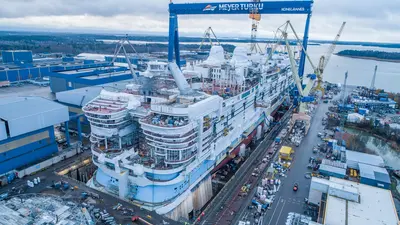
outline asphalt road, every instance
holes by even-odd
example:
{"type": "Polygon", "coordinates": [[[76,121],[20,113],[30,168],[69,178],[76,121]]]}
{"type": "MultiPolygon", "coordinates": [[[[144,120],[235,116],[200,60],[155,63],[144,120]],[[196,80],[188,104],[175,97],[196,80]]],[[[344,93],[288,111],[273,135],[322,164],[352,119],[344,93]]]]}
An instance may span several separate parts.
{"type": "Polygon", "coordinates": [[[317,133],[323,130],[322,119],[327,111],[330,104],[321,103],[317,109],[312,119],[310,128],[308,133],[299,146],[300,147],[295,147],[295,155],[290,169],[287,173],[287,178],[282,179],[282,183],[279,191],[276,193],[275,200],[270,210],[269,209],[263,219],[263,225],[280,225],[285,224],[289,212],[294,212],[303,214],[305,209],[305,203],[304,199],[308,197],[309,189],[311,180],[305,178],[305,174],[310,171],[307,167],[310,157],[314,155],[312,151],[313,147],[322,141],[317,137],[317,133]],[[299,185],[299,188],[297,192],[293,192],[293,186],[296,181],[299,185]]]}
{"type": "MultiPolygon", "coordinates": [[[[251,155],[238,170],[236,173],[216,196],[205,210],[204,215],[201,220],[199,224],[203,225],[214,224],[230,224],[234,216],[233,214],[236,210],[230,207],[235,204],[235,200],[242,186],[248,179],[256,166],[258,161],[261,161],[266,151],[274,139],[286,124],[287,120],[286,122],[282,122],[282,124],[273,128],[270,132],[257,147],[251,155]]],[[[292,115],[289,111],[286,115],[292,115]]],[[[282,121],[286,121],[283,118],[282,121]]]]}

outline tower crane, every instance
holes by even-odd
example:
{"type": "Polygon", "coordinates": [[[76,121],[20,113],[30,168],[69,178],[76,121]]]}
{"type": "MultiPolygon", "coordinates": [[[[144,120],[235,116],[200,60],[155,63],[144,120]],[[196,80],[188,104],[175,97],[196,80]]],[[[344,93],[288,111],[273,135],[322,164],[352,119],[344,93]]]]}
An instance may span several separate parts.
{"type": "Polygon", "coordinates": [[[306,103],[313,101],[312,97],[308,96],[311,90],[315,83],[316,76],[311,76],[308,82],[303,89],[302,81],[299,76],[298,71],[298,67],[294,55],[294,53],[290,45],[288,37],[288,30],[290,29],[294,35],[297,43],[305,54],[310,64],[314,71],[318,70],[317,69],[309,56],[302,43],[300,39],[290,21],[287,21],[286,23],[278,28],[275,34],[276,41],[273,46],[272,50],[268,56],[267,60],[269,60],[272,54],[280,44],[282,41],[284,42],[289,56],[291,67],[293,79],[294,79],[300,96],[300,109],[299,111],[304,113],[306,110],[306,103]]]}
{"type": "Polygon", "coordinates": [[[328,50],[325,55],[321,56],[319,62],[317,70],[314,71],[314,72],[317,76],[318,79],[317,84],[316,90],[320,90],[323,91],[322,83],[323,81],[323,73],[331,57],[331,56],[335,49],[338,41],[344,28],[346,24],[346,22],[343,22],[335,38],[328,49],[328,50]]]}
{"type": "Polygon", "coordinates": [[[375,82],[377,70],[377,65],[375,65],[374,74],[371,82],[371,86],[370,87],[371,91],[374,90],[375,90],[375,82]]]}
{"type": "Polygon", "coordinates": [[[203,46],[206,39],[208,39],[209,42],[212,47],[213,45],[213,41],[212,39],[214,38],[218,44],[219,45],[221,45],[219,41],[212,28],[210,27],[208,27],[205,31],[203,37],[203,38],[200,45],[198,49],[198,51],[200,51],[202,47],[203,46]]]}
{"type": "Polygon", "coordinates": [[[347,83],[348,73],[346,70],[344,82],[341,94],[340,101],[342,102],[343,106],[343,107],[340,111],[340,121],[341,139],[343,140],[341,140],[343,143],[344,126],[347,118],[347,111],[345,107],[345,103],[346,93],[347,83]]]}
{"type": "MultiPolygon", "coordinates": [[[[262,53],[261,47],[259,45],[256,41],[259,22],[261,19],[261,14],[259,13],[257,8],[252,8],[254,9],[251,9],[249,16],[250,19],[252,19],[251,34],[251,39],[250,52],[253,53],[253,52],[258,53],[262,53]]],[[[253,3],[258,3],[261,1],[259,0],[252,0],[253,3]]]]}
{"type": "Polygon", "coordinates": [[[346,70],[344,82],[341,94],[340,101],[342,101],[343,104],[345,104],[346,91],[347,85],[348,72],[346,70]]]}

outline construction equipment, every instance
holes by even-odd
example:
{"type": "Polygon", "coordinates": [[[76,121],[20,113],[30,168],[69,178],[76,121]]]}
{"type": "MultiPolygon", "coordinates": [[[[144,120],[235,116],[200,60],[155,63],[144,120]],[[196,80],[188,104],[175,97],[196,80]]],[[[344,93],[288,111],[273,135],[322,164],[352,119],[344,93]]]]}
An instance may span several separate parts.
{"type": "Polygon", "coordinates": [[[123,53],[126,59],[126,61],[130,70],[132,76],[135,80],[137,77],[137,76],[134,69],[129,57],[125,48],[124,45],[127,44],[131,47],[133,51],[138,57],[140,60],[140,58],[136,50],[130,42],[128,38],[128,35],[126,35],[126,36],[117,42],[112,61],[114,64],[117,58],[120,53],[121,49],[123,50],[123,53]]]}
{"type": "MultiPolygon", "coordinates": [[[[220,4],[215,2],[211,3],[190,3],[192,4],[182,3],[179,4],[170,2],[169,7],[169,26],[168,57],[168,61],[171,62],[175,61],[180,69],[179,31],[178,20],[179,15],[197,15],[236,14],[244,14],[248,15],[252,10],[256,10],[258,14],[300,14],[307,15],[305,26],[303,41],[304,49],[307,49],[309,28],[311,19],[313,0],[304,0],[300,1],[294,0],[290,0],[286,1],[262,1],[256,3],[250,2],[224,2],[220,4]]],[[[303,51],[300,59],[299,76],[303,75],[305,59],[305,54],[303,51]]]]}
{"type": "Polygon", "coordinates": [[[375,82],[377,70],[377,65],[375,65],[374,73],[371,83],[370,90],[372,91],[376,89],[375,86],[375,82]]]}
{"type": "Polygon", "coordinates": [[[316,76],[310,76],[310,78],[304,89],[303,88],[302,81],[298,73],[298,69],[296,61],[294,57],[294,54],[289,42],[288,35],[288,30],[290,29],[294,35],[297,43],[300,47],[302,51],[305,55],[314,71],[317,70],[304,47],[300,39],[290,21],[288,21],[278,28],[275,35],[276,42],[272,50],[272,53],[283,40],[286,46],[286,49],[288,53],[290,61],[292,74],[293,78],[295,81],[300,98],[301,103],[300,106],[300,112],[306,112],[306,102],[311,102],[315,99],[309,96],[308,96],[311,90],[314,85],[316,76]]]}
{"type": "MultiPolygon", "coordinates": [[[[252,8],[250,11],[249,18],[252,19],[251,33],[251,37],[250,52],[253,53],[262,53],[261,47],[259,45],[256,41],[259,22],[261,19],[261,14],[258,13],[258,8],[252,8]]],[[[252,0],[252,2],[257,3],[261,2],[259,1],[261,0],[252,0]]]]}
{"type": "Polygon", "coordinates": [[[346,70],[344,82],[341,94],[340,100],[342,103],[343,108],[340,111],[340,125],[341,139],[341,143],[343,143],[344,137],[344,126],[347,119],[347,111],[345,106],[346,100],[345,102],[346,94],[346,89],[347,83],[348,73],[346,70]]]}
{"type": "Polygon", "coordinates": [[[337,43],[346,24],[346,22],[343,22],[335,38],[328,49],[328,50],[325,55],[321,56],[320,59],[317,70],[314,71],[314,72],[317,76],[318,79],[317,84],[316,90],[324,91],[322,84],[323,80],[323,73],[336,47],[337,43]]]}
{"type": "Polygon", "coordinates": [[[219,45],[221,45],[220,42],[214,32],[212,28],[210,27],[208,27],[205,31],[200,45],[199,46],[198,51],[201,51],[202,46],[203,46],[206,39],[208,39],[208,40],[210,44],[210,46],[211,46],[215,45],[213,43],[213,37],[218,44],[219,45]]]}
{"type": "Polygon", "coordinates": [[[346,71],[345,76],[344,83],[342,89],[340,100],[343,103],[341,104],[345,104],[346,91],[347,85],[348,71],[346,71]]]}

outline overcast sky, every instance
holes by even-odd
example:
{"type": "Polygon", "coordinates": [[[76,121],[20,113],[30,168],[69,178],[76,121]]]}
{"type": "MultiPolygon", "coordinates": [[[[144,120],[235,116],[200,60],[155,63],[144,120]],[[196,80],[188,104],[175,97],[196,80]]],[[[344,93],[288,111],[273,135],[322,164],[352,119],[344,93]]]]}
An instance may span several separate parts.
{"type": "MultiPolygon", "coordinates": [[[[69,31],[104,32],[115,33],[154,32],[167,34],[168,28],[168,6],[169,0],[0,0],[0,29],[15,29],[19,30],[28,29],[47,31],[69,31]]],[[[310,30],[310,39],[322,39],[329,40],[333,39],[343,21],[348,21],[341,40],[392,42],[400,42],[400,0],[315,0],[314,4],[310,30]]],[[[201,35],[207,27],[211,26],[219,37],[249,37],[251,22],[247,15],[213,15],[211,16],[181,16],[179,22],[181,35],[201,35]]],[[[298,32],[302,34],[306,15],[262,15],[258,35],[260,37],[272,37],[275,29],[287,20],[291,20],[298,32]]],[[[226,0],[174,0],[175,3],[202,2],[229,2],[226,0]]]]}

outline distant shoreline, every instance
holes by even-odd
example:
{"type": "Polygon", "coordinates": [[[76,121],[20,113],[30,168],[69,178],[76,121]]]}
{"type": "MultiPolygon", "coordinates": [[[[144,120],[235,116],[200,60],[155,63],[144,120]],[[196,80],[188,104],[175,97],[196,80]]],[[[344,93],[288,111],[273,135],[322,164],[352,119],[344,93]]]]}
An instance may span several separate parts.
{"type": "Polygon", "coordinates": [[[385,62],[389,62],[400,63],[400,58],[399,60],[383,59],[377,57],[373,57],[359,56],[342,55],[335,53],[335,55],[343,57],[353,58],[360,59],[372,60],[385,62]]]}

